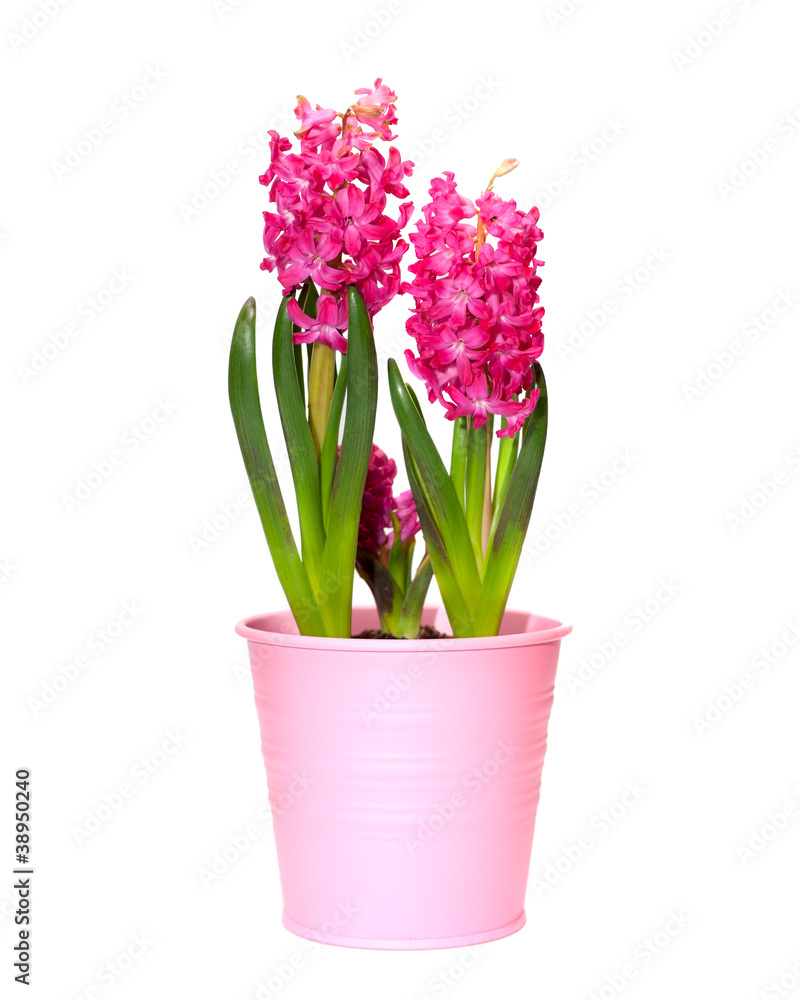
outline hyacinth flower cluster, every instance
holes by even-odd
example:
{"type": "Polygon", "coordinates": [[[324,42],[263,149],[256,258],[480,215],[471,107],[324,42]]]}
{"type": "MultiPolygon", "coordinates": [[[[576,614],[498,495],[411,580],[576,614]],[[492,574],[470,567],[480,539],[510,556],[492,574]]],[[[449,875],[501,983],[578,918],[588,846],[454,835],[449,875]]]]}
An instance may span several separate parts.
{"type": "Polygon", "coordinates": [[[314,390],[310,402],[310,420],[313,440],[320,451],[326,428],[336,355],[347,351],[348,287],[356,287],[371,318],[399,292],[400,262],[409,244],[400,237],[412,210],[412,202],[405,201],[389,216],[388,198],[405,199],[409,193],[404,182],[414,166],[392,146],[385,158],[374,145],[395,139],[390,127],[397,123],[395,95],[379,77],[373,87],[355,90],[357,100],[342,113],[316,106],[299,96],[295,113],[301,124],[295,134],[300,148],[294,151],[290,140],[271,130],[270,165],[259,179],[268,189],[272,209],[264,212],[263,242],[266,254],[261,269],[274,272],[287,294],[311,281],[322,294],[315,310],[304,309],[302,303],[289,301],[289,315],[296,327],[294,343],[313,344],[310,362],[310,382],[314,390]]]}
{"type": "Polygon", "coordinates": [[[343,112],[316,107],[300,96],[295,112],[300,124],[293,141],[271,132],[270,163],[260,180],[268,189],[271,209],[264,212],[264,270],[275,272],[284,292],[271,343],[274,388],[295,491],[300,532],[298,550],[263,421],[256,365],[256,305],[251,297],[241,310],[234,330],[229,363],[229,397],[240,447],[277,574],[301,634],[349,638],[355,568],[373,581],[386,630],[415,636],[431,571],[424,559],[413,581],[410,574],[416,518],[410,496],[385,499],[386,464],[372,447],[379,376],[371,318],[400,291],[400,261],[409,244],[401,236],[413,206],[405,201],[390,215],[389,197],[401,201],[409,196],[404,181],[413,168],[392,146],[384,157],[375,145],[395,138],[390,128],[397,122],[394,93],[379,78],[372,87],[357,89],[355,101],[343,112]],[[395,534],[380,535],[381,525],[395,534]]]}
{"type": "Polygon", "coordinates": [[[395,411],[402,430],[406,464],[427,547],[455,636],[494,635],[499,629],[527,530],[543,456],[547,426],[547,394],[539,358],[543,348],[542,321],[544,311],[539,305],[537,243],[542,239],[537,208],[520,212],[513,200],[503,200],[493,192],[494,180],[516,168],[518,160],[506,159],[475,203],[459,194],[452,172],[433,180],[416,232],[411,235],[417,260],[410,268],[414,279],[402,287],[414,297],[414,307],[406,325],[418,348],[404,352],[411,372],[426,385],[429,402],[443,405],[446,418],[454,423],[449,473],[425,427],[422,411],[410,386],[404,383],[396,364],[390,361],[390,384],[395,411]],[[493,461],[493,438],[499,438],[497,461],[493,461]]]}
{"type": "Polygon", "coordinates": [[[532,393],[533,367],[543,348],[542,321],[544,310],[539,306],[537,244],[542,239],[538,209],[519,212],[514,201],[503,201],[492,190],[494,179],[514,169],[519,162],[510,158],[502,164],[476,205],[458,194],[452,172],[434,180],[430,189],[431,202],[423,208],[424,218],[411,238],[418,259],[410,268],[415,278],[403,288],[414,296],[415,306],[406,328],[417,343],[418,356],[410,349],[404,352],[412,373],[426,383],[429,400],[443,403],[449,420],[469,417],[474,430],[483,427],[491,415],[504,418],[497,435],[513,437],[534,409],[538,394],[532,393]],[[476,217],[476,226],[464,221],[476,217]]]}
{"type": "Polygon", "coordinates": [[[401,638],[415,638],[419,632],[422,608],[433,573],[431,561],[426,553],[412,578],[412,561],[415,545],[415,537],[420,527],[413,496],[410,489],[394,496],[393,490],[397,469],[396,463],[379,448],[373,444],[364,490],[360,517],[356,569],[373,594],[383,632],[401,638]]]}

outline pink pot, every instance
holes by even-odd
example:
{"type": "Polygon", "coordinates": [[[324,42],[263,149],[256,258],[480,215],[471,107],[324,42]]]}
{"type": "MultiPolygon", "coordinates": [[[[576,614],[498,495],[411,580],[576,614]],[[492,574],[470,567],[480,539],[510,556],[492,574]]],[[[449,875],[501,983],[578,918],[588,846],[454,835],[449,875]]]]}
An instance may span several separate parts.
{"type": "MultiPolygon", "coordinates": [[[[453,947],[497,939],[515,932],[525,923],[524,900],[560,640],[572,629],[551,619],[508,610],[498,637],[436,640],[350,640],[299,636],[289,611],[246,618],[235,628],[248,642],[284,899],[283,925],[302,937],[346,946],[402,950],[453,947]]],[[[353,615],[353,633],[379,624],[374,609],[356,608],[353,615]]],[[[445,632],[450,630],[443,609],[429,608],[422,619],[445,632]]]]}

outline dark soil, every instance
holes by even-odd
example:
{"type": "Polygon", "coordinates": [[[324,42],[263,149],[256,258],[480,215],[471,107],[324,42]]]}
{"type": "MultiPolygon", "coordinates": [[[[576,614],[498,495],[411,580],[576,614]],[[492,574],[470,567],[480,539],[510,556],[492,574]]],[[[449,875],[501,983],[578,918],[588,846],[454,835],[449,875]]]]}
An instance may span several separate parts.
{"type": "MultiPolygon", "coordinates": [[[[353,635],[352,638],[359,639],[382,639],[395,640],[398,638],[388,633],[383,632],[377,629],[366,629],[357,635],[353,635]]],[[[416,637],[418,639],[429,639],[452,638],[452,636],[441,632],[429,625],[423,625],[416,637]]]]}

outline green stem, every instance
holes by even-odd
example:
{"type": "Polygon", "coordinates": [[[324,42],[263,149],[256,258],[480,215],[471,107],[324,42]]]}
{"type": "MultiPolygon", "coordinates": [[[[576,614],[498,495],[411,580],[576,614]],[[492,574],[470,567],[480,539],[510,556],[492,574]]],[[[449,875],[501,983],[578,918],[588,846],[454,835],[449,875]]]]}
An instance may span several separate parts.
{"type": "Polygon", "coordinates": [[[335,350],[317,341],[313,344],[309,374],[309,398],[308,403],[309,423],[316,453],[319,459],[322,452],[334,388],[335,362],[335,350]]]}

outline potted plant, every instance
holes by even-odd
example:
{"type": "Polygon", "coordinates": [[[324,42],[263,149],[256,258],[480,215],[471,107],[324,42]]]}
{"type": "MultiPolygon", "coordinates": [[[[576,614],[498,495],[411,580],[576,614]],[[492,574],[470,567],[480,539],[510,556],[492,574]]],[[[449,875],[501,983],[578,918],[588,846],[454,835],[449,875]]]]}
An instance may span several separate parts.
{"type": "Polygon", "coordinates": [[[271,341],[274,387],[294,483],[301,532],[297,548],[265,432],[256,373],[254,300],[247,300],[236,322],[230,355],[229,388],[235,427],[268,545],[290,609],[246,618],[236,628],[248,641],[284,898],[284,925],[303,937],[356,947],[419,950],[482,942],[508,935],[524,925],[524,899],[559,645],[570,628],[552,619],[506,608],[535,496],[547,430],[547,391],[539,359],[543,345],[537,276],[538,210],[525,213],[493,193],[494,181],[518,165],[506,159],[474,204],[458,193],[453,174],[434,179],[411,241],[416,258],[410,283],[401,282],[400,261],[410,246],[402,236],[412,210],[405,182],[413,167],[393,146],[384,158],[376,144],[394,139],[396,97],[380,79],[341,114],[297,99],[299,149],[273,131],[270,162],[261,182],[269,188],[271,210],[264,213],[265,270],[276,272],[285,292],[271,341]],[[407,327],[417,351],[405,351],[409,368],[454,426],[449,470],[426,428],[425,409],[393,360],[389,362],[390,399],[400,428],[410,489],[395,495],[396,464],[372,442],[379,388],[372,318],[401,290],[414,299],[407,327]],[[369,584],[375,606],[351,607],[355,572],[369,584]],[[425,606],[425,596],[435,574],[444,607],[425,606]]]}

